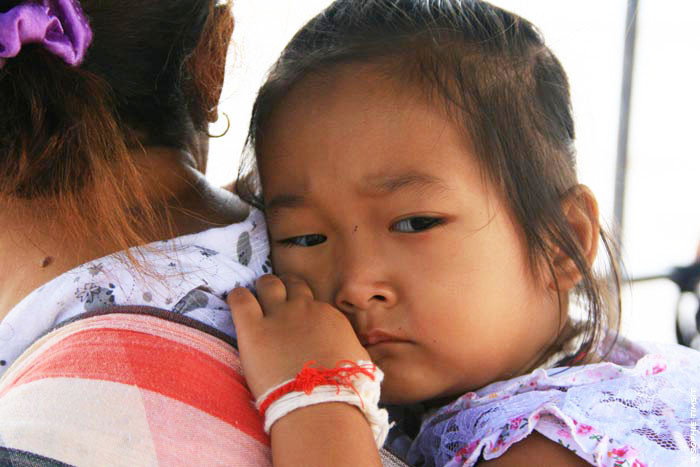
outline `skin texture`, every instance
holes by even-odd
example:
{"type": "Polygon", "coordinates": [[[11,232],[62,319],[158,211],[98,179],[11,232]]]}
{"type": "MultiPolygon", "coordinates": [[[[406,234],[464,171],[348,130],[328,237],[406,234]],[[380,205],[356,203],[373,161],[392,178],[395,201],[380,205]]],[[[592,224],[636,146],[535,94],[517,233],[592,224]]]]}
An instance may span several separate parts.
{"type": "MultiPolygon", "coordinates": [[[[92,238],[83,238],[77,241],[69,237],[69,225],[56,216],[40,202],[29,202],[21,209],[14,212],[0,210],[0,223],[4,227],[0,233],[0,320],[4,317],[19,301],[35,289],[57,276],[83,263],[119,250],[117,246],[106,248],[92,238]],[[48,256],[52,261],[43,268],[43,262],[48,256]]],[[[185,157],[186,153],[170,148],[150,147],[139,157],[145,157],[141,168],[149,177],[152,194],[157,200],[162,191],[171,195],[171,205],[162,207],[172,218],[175,235],[183,235],[242,221],[247,216],[247,208],[239,199],[229,192],[209,184],[202,173],[193,165],[191,157],[185,157]]],[[[166,231],[149,240],[154,241],[170,238],[174,232],[166,231]]],[[[206,153],[198,157],[206,157],[206,153]]]]}
{"type": "Polygon", "coordinates": [[[554,466],[571,467],[583,467],[591,465],[568,449],[548,439],[536,432],[534,432],[523,440],[517,443],[510,448],[501,457],[488,461],[483,461],[476,464],[480,467],[550,467],[554,466]]]}

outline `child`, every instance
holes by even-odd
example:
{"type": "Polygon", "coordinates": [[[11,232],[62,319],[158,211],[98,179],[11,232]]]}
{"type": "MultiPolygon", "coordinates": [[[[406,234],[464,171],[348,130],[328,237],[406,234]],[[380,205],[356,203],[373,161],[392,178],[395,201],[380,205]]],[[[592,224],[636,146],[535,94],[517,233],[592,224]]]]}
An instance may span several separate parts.
{"type": "Polygon", "coordinates": [[[403,409],[390,445],[413,465],[604,465],[608,466],[681,465],[690,462],[694,445],[689,391],[700,383],[698,354],[675,346],[655,354],[617,338],[604,319],[619,314],[619,304],[605,298],[609,289],[619,295],[617,268],[612,264],[612,286],[598,279],[592,268],[600,237],[609,251],[593,193],[576,181],[573,125],[566,74],[531,23],[484,2],[464,0],[339,0],[305,26],[289,44],[258,95],[249,132],[263,191],[256,192],[254,183],[239,183],[239,192],[266,211],[274,271],[281,277],[265,276],[257,284],[257,302],[245,288],[230,294],[245,375],[271,430],[273,458],[308,465],[369,465],[378,461],[363,411],[381,442],[381,417],[366,398],[353,406],[318,403],[347,401],[353,388],[366,397],[364,381],[382,379],[368,359],[384,372],[381,401],[403,409]],[[578,298],[587,313],[580,321],[572,317],[571,300],[578,298]],[[356,362],[324,370],[342,359],[356,362]],[[416,416],[421,423],[420,430],[410,428],[416,416]],[[320,394],[313,389],[331,385],[320,394]]]}

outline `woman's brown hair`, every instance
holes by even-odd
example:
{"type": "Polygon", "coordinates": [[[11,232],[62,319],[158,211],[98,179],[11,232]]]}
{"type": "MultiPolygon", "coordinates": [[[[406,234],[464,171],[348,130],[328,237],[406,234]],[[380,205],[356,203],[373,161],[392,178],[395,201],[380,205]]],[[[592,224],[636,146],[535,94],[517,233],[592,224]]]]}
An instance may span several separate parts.
{"type": "MultiPolygon", "coordinates": [[[[555,251],[560,250],[573,261],[582,278],[575,292],[583,303],[587,316],[574,331],[582,339],[579,349],[558,362],[561,366],[579,363],[597,347],[603,336],[607,316],[619,316],[619,274],[607,235],[601,230],[602,240],[608,252],[610,274],[600,278],[590,266],[562,209],[562,200],[577,183],[573,122],[567,77],[559,61],[546,46],[539,31],[528,21],[485,2],[472,0],[337,0],[330,7],[306,24],[288,44],[259,93],[253,111],[248,140],[249,156],[256,155],[265,137],[265,126],[280,100],[307,75],[327,73],[342,64],[363,63],[374,64],[388,76],[423,90],[428,98],[445,109],[472,144],[486,176],[500,188],[525,237],[533,271],[538,271],[543,258],[558,290],[552,259],[555,251]]],[[[249,157],[242,163],[236,191],[250,203],[264,210],[264,201],[254,158],[249,157]]],[[[543,357],[540,363],[560,349],[554,346],[543,357]]]]}
{"type": "MultiPolygon", "coordinates": [[[[169,220],[158,203],[149,193],[150,188],[139,167],[139,154],[145,146],[156,145],[188,150],[193,145],[192,136],[197,131],[206,133],[211,112],[216,106],[220,84],[216,79],[225,63],[225,54],[211,63],[201,63],[202,55],[212,59],[211,49],[226,50],[233,28],[230,5],[214,0],[84,0],[80,3],[93,31],[93,42],[81,67],[71,67],[38,45],[25,45],[18,56],[9,60],[0,71],[0,201],[5,209],[27,209],[38,207],[65,223],[71,233],[68,240],[97,239],[108,250],[121,249],[140,244],[169,228],[169,220]]],[[[22,2],[10,0],[0,4],[0,12],[7,11],[22,2]]]]}

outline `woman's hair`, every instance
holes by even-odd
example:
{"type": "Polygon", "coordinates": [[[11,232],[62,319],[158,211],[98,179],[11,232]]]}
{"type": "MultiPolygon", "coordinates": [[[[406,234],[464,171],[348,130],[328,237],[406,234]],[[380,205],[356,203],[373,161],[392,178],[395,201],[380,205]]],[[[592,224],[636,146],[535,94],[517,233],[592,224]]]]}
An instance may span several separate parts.
{"type": "MultiPolygon", "coordinates": [[[[92,29],[93,41],[81,66],[71,67],[39,45],[24,45],[20,54],[9,60],[0,71],[0,201],[6,208],[25,209],[29,206],[40,206],[68,224],[73,241],[89,237],[102,240],[103,246],[122,249],[139,244],[169,225],[169,219],[158,212],[158,201],[149,200],[147,182],[139,168],[139,157],[145,145],[159,145],[187,150],[192,148],[194,131],[206,131],[211,110],[216,107],[218,93],[206,92],[221,85],[216,80],[225,63],[225,57],[204,65],[200,60],[217,58],[206,52],[227,47],[233,27],[230,5],[211,0],[82,0],[81,5],[92,29]]],[[[6,12],[23,2],[12,0],[0,3],[0,13],[6,12]]]]}
{"type": "MultiPolygon", "coordinates": [[[[309,75],[326,75],[343,65],[374,64],[378,71],[424,91],[427,98],[441,105],[472,145],[484,173],[502,192],[525,236],[531,268],[536,271],[543,257],[556,283],[552,258],[557,248],[572,259],[582,278],[575,291],[584,304],[587,315],[577,330],[583,343],[575,354],[559,363],[574,364],[595,349],[602,337],[607,313],[616,318],[620,313],[618,271],[607,234],[601,230],[602,240],[607,250],[611,273],[607,280],[599,279],[590,266],[562,209],[561,202],[568,191],[577,185],[574,142],[574,128],[567,77],[559,61],[545,45],[539,31],[528,21],[485,2],[469,0],[338,0],[303,27],[285,48],[259,93],[253,110],[248,139],[249,152],[241,165],[236,191],[248,202],[260,208],[265,207],[254,156],[265,138],[265,127],[276,107],[295,85],[309,75]]],[[[561,349],[553,347],[541,361],[561,349]]]]}

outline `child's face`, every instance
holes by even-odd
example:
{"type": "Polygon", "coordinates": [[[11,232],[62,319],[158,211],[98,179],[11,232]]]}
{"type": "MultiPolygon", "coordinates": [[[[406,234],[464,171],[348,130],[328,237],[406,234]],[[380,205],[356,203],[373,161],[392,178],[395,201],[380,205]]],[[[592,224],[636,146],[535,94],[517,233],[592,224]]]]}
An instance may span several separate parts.
{"type": "Polygon", "coordinates": [[[391,403],[409,403],[462,393],[517,374],[532,364],[551,343],[559,332],[559,312],[556,294],[528,268],[525,240],[496,188],[484,178],[464,136],[436,105],[429,105],[415,93],[371,71],[346,68],[325,81],[307,78],[286,97],[264,129],[265,138],[259,157],[275,269],[277,274],[294,274],[307,280],[317,299],[334,305],[346,314],[373,360],[386,373],[381,400],[391,403]]]}

